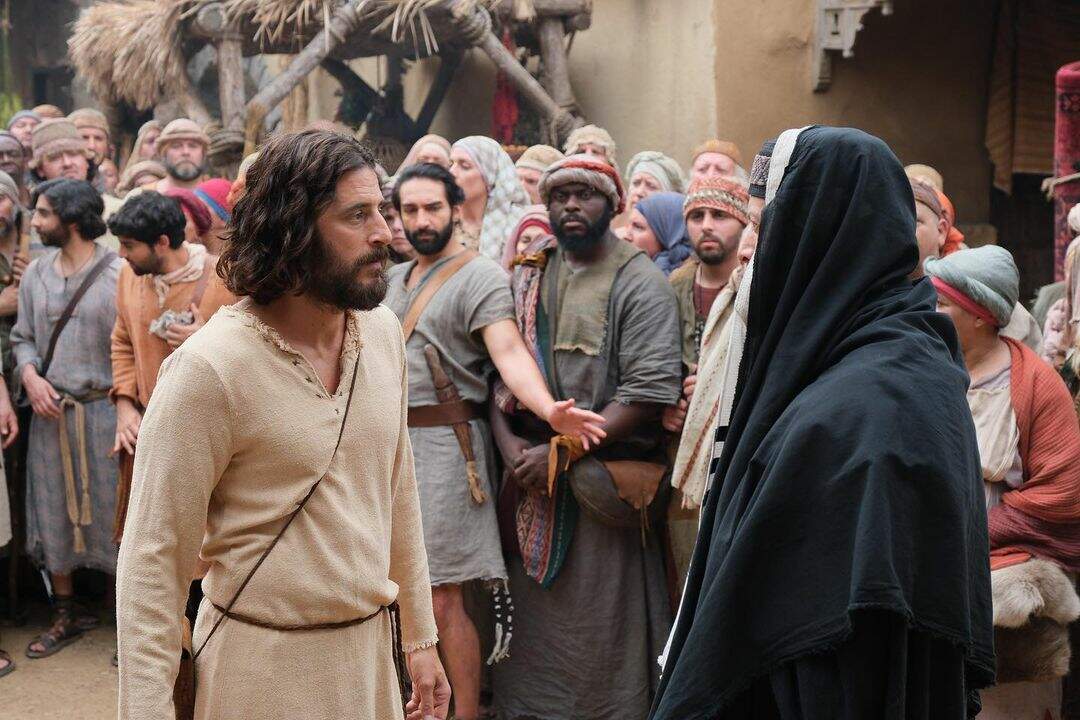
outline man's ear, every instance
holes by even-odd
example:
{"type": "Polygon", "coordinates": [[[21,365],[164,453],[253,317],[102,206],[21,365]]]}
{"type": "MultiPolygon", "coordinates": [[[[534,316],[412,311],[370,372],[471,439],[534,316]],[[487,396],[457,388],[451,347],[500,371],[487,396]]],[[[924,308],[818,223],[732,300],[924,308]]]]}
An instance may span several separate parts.
{"type": "Polygon", "coordinates": [[[939,251],[944,248],[948,234],[948,224],[944,217],[939,219],[938,225],[939,239],[938,247],[939,251]]]}
{"type": "Polygon", "coordinates": [[[170,249],[170,240],[167,235],[161,234],[157,239],[153,247],[155,252],[162,251],[166,251],[170,249]]]}

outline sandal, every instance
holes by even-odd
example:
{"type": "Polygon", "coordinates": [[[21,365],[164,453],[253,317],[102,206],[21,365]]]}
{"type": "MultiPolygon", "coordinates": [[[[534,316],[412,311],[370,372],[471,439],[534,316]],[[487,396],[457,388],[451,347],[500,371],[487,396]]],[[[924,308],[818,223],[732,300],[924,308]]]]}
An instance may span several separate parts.
{"type": "Polygon", "coordinates": [[[15,662],[7,652],[0,650],[0,662],[7,662],[4,666],[0,668],[0,678],[1,678],[15,671],[16,667],[15,662]]]}
{"type": "Polygon", "coordinates": [[[25,654],[29,659],[39,659],[51,656],[82,637],[84,631],[79,626],[74,616],[73,609],[73,603],[69,600],[58,600],[52,626],[44,633],[35,638],[27,647],[25,654]],[[40,645],[44,650],[34,650],[33,645],[40,645]]]}

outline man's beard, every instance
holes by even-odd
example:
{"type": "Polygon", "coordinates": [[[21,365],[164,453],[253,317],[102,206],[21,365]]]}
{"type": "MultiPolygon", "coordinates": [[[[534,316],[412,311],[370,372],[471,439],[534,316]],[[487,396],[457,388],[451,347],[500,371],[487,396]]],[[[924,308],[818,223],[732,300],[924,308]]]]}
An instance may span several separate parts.
{"type": "Polygon", "coordinates": [[[695,251],[701,263],[710,266],[720,265],[727,259],[732,251],[725,247],[723,241],[715,236],[708,235],[701,238],[695,251]],[[717,243],[717,248],[713,250],[701,250],[700,245],[707,240],[717,243]]]}
{"type": "Polygon", "coordinates": [[[49,247],[63,247],[68,241],[71,235],[70,231],[66,226],[62,225],[55,230],[51,231],[40,231],[39,236],[43,244],[49,247]]]}
{"type": "Polygon", "coordinates": [[[133,272],[136,276],[153,275],[157,275],[161,274],[162,258],[157,255],[156,251],[152,250],[151,259],[145,264],[136,264],[129,259],[128,263],[131,267],[133,272]]]}
{"type": "Polygon", "coordinates": [[[560,247],[567,252],[581,252],[589,250],[601,242],[607,233],[614,214],[612,209],[609,205],[595,223],[589,223],[588,219],[582,214],[568,215],[564,214],[553,226],[554,234],[560,247]],[[581,223],[586,228],[585,232],[579,235],[567,235],[563,230],[563,225],[571,220],[581,223]]]}
{"type": "Polygon", "coordinates": [[[344,310],[372,310],[381,303],[389,289],[385,268],[390,256],[388,247],[380,245],[354,262],[347,265],[325,246],[324,242],[319,238],[316,249],[312,254],[312,282],[306,290],[316,301],[344,310]],[[368,271],[366,266],[378,262],[384,266],[374,281],[360,280],[360,274],[368,271]]]}
{"type": "Polygon", "coordinates": [[[202,175],[203,171],[203,167],[188,160],[182,160],[175,164],[165,160],[165,167],[170,177],[183,182],[189,182],[196,179],[202,175]]]}
{"type": "Polygon", "coordinates": [[[18,185],[22,180],[22,169],[18,162],[7,162],[0,165],[0,170],[7,173],[18,185]]]}
{"type": "Polygon", "coordinates": [[[406,238],[419,254],[426,256],[436,255],[444,250],[453,235],[454,227],[452,221],[438,231],[420,231],[415,233],[405,230],[406,238]]]}

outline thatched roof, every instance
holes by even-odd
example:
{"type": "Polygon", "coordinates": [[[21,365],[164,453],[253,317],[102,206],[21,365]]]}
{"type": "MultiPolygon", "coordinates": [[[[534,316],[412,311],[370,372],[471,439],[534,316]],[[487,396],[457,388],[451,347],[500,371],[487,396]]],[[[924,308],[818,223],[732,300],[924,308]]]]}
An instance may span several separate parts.
{"type": "MultiPolygon", "coordinates": [[[[216,1],[224,6],[227,14],[236,20],[245,39],[244,55],[297,52],[307,40],[315,36],[340,0],[113,0],[97,3],[84,10],[74,26],[68,50],[77,74],[86,79],[92,91],[104,101],[124,101],[144,110],[177,91],[185,81],[184,60],[206,40],[186,31],[190,18],[204,6],[216,1]]],[[[360,29],[334,51],[334,56],[342,59],[381,54],[393,49],[413,57],[434,53],[441,45],[455,45],[455,26],[450,15],[450,4],[460,11],[491,3],[485,0],[354,0],[364,19],[360,29]]]]}

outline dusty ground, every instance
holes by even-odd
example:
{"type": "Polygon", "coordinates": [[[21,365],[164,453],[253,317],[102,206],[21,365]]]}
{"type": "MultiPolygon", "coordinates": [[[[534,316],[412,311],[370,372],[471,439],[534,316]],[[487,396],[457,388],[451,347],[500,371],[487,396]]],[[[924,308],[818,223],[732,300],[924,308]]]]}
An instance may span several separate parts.
{"type": "Polygon", "coordinates": [[[43,608],[33,613],[31,620],[23,628],[0,627],[0,646],[11,654],[18,666],[15,672],[0,679],[0,720],[114,720],[117,712],[117,670],[110,664],[115,648],[115,627],[111,622],[85,634],[83,638],[49,658],[31,661],[23,653],[33,637],[47,627],[47,611],[43,608]]]}

